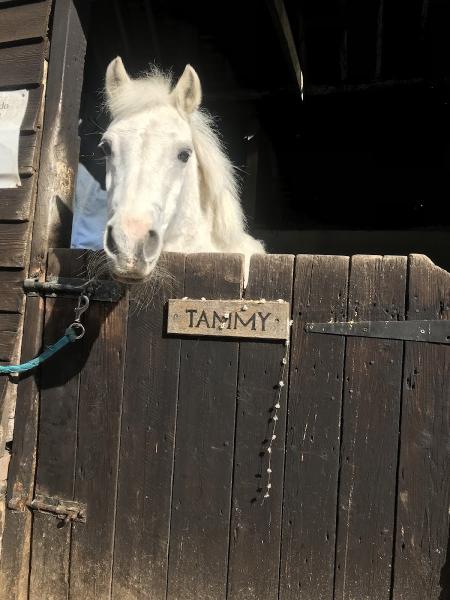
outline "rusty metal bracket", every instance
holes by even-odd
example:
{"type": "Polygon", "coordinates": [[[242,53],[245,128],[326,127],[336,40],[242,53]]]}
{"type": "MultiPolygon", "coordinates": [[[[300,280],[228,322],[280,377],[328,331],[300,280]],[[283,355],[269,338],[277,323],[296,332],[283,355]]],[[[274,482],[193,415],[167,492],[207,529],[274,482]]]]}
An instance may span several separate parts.
{"type": "Polygon", "coordinates": [[[30,296],[43,295],[47,297],[55,297],[62,295],[69,297],[77,297],[82,293],[88,294],[94,300],[108,302],[116,302],[124,296],[126,288],[117,282],[108,280],[87,280],[76,278],[54,278],[44,282],[37,279],[25,279],[23,285],[25,293],[30,296]]]}
{"type": "Polygon", "coordinates": [[[27,506],[30,510],[52,514],[65,522],[79,522],[86,523],[87,513],[87,505],[83,503],[79,502],[41,495],[37,495],[31,502],[27,503],[27,506]]]}
{"type": "Polygon", "coordinates": [[[442,320],[413,320],[409,321],[372,321],[348,322],[307,323],[305,326],[305,332],[312,333],[386,339],[408,341],[412,341],[445,344],[450,344],[450,321],[442,320]]]}

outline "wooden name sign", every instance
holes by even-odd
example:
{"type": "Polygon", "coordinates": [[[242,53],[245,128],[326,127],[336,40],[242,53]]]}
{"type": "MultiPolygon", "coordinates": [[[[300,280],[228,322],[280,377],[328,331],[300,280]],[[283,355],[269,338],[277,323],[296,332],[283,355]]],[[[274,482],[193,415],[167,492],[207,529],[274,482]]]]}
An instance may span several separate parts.
{"type": "Polygon", "coordinates": [[[290,306],[288,302],[283,301],[267,302],[263,300],[226,300],[170,299],[168,303],[168,316],[167,333],[173,334],[204,336],[230,337],[284,340],[289,337],[290,306]]]}

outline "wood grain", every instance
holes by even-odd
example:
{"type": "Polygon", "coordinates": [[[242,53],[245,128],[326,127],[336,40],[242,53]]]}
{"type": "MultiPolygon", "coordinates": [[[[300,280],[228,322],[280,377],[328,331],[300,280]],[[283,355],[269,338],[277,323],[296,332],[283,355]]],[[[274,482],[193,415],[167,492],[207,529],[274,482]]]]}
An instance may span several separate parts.
{"type": "Polygon", "coordinates": [[[21,187],[6,189],[0,189],[0,221],[29,221],[33,199],[36,189],[36,184],[37,178],[33,176],[21,178],[21,187]]]}
{"type": "Polygon", "coordinates": [[[28,223],[24,222],[14,223],[0,223],[0,267],[21,268],[25,267],[25,261],[29,234],[28,223]]]}
{"type": "Polygon", "coordinates": [[[21,132],[34,132],[42,127],[43,98],[44,86],[40,85],[28,89],[28,101],[26,111],[21,126],[21,132]]]}
{"type": "MultiPolygon", "coordinates": [[[[335,599],[372,598],[379,600],[389,600],[391,591],[391,571],[393,559],[393,541],[395,513],[395,497],[403,351],[402,341],[361,338],[347,338],[340,460],[341,465],[338,498],[338,526],[336,552],[335,599]]],[[[349,292],[348,317],[349,321],[405,320],[406,268],[406,257],[353,256],[351,260],[349,292]]]]}
{"type": "Polygon", "coordinates": [[[44,38],[47,33],[48,21],[51,5],[51,1],[43,1],[30,4],[6,7],[1,10],[0,17],[0,43],[3,44],[14,41],[25,40],[31,38],[44,38]]]}
{"type": "MultiPolygon", "coordinates": [[[[444,345],[406,342],[403,384],[403,404],[402,408],[400,458],[398,474],[397,516],[393,600],[447,600],[450,596],[450,544],[449,540],[450,472],[449,444],[450,434],[450,346],[444,345]]],[[[409,281],[407,318],[412,320],[423,319],[450,319],[450,274],[437,267],[426,257],[413,254],[409,259],[409,281]]]]}
{"type": "Polygon", "coordinates": [[[339,449],[345,342],[343,337],[305,334],[304,329],[305,322],[345,321],[347,314],[347,294],[349,261],[348,257],[316,256],[296,256],[293,315],[286,451],[280,594],[282,600],[333,600],[337,490],[339,466],[339,449]]]}
{"type": "MultiPolygon", "coordinates": [[[[182,340],[180,370],[170,544],[167,599],[198,600],[202,599],[217,600],[225,598],[226,592],[233,457],[238,359],[238,343],[233,340],[210,340],[205,338],[182,340]]],[[[199,254],[186,256],[185,279],[185,294],[191,298],[216,297],[224,299],[240,298],[243,275],[242,255],[199,254]]]]}
{"type": "Polygon", "coordinates": [[[40,136],[33,134],[21,134],[19,141],[19,154],[18,158],[19,172],[22,177],[32,175],[36,170],[38,165],[39,153],[38,151],[39,147],[40,136]]]}
{"type": "Polygon", "coordinates": [[[39,85],[42,81],[46,43],[43,41],[31,44],[0,48],[0,63],[2,67],[0,74],[0,88],[26,86],[33,84],[39,85]]]}
{"type": "MultiPolygon", "coordinates": [[[[284,341],[275,342],[246,340],[240,343],[233,489],[227,598],[234,600],[278,600],[278,591],[283,493],[287,391],[289,364],[284,366],[286,385],[281,392],[276,435],[272,455],[272,482],[271,496],[261,505],[266,488],[267,468],[267,456],[261,457],[262,448],[268,446],[262,442],[268,436],[269,422],[277,393],[277,387],[286,350],[284,341]]],[[[290,304],[292,297],[294,255],[254,255],[251,260],[248,285],[245,291],[246,298],[264,298],[268,301],[282,299],[290,304]]]]}
{"type": "MultiPolygon", "coordinates": [[[[28,600],[28,590],[30,563],[32,517],[26,505],[33,498],[38,424],[39,391],[37,379],[34,375],[23,378],[19,383],[16,405],[12,453],[8,477],[7,501],[9,509],[6,513],[2,541],[2,551],[0,563],[0,590],[4,591],[6,597],[18,600],[28,600]]],[[[25,336],[22,345],[21,361],[24,362],[36,356],[41,349],[44,302],[40,297],[28,298],[24,323],[24,330],[35,334],[25,336]]]]}
{"type": "Polygon", "coordinates": [[[80,379],[78,407],[77,444],[74,490],[74,499],[87,504],[88,516],[86,523],[73,523],[72,530],[69,585],[71,597],[92,600],[110,597],[113,556],[117,474],[119,455],[120,435],[128,305],[128,298],[124,297],[119,303],[92,302],[84,320],[86,328],[85,344],[90,348],[89,357],[83,369],[80,379]]]}
{"type": "Polygon", "coordinates": [[[24,274],[22,270],[15,269],[13,270],[0,270],[0,288],[2,292],[0,296],[0,311],[4,312],[19,313],[23,311],[24,298],[23,283],[24,274]]]}
{"type": "MultiPolygon", "coordinates": [[[[89,345],[81,341],[73,345],[67,346],[42,367],[41,382],[38,454],[35,493],[71,500],[74,494],[74,476],[76,461],[79,382],[81,368],[88,358],[89,345]]],[[[30,576],[30,599],[36,600],[51,597],[57,600],[67,597],[69,582],[69,568],[71,524],[61,527],[56,516],[35,512],[33,522],[32,557],[30,576]]],[[[52,299],[48,298],[46,304],[44,343],[49,344],[59,338],[63,329],[73,318],[74,300],[65,298],[52,299]]],[[[59,269],[54,272],[49,271],[48,275],[70,275],[77,269],[77,259],[76,254],[58,262],[59,269]]]]}
{"type": "Polygon", "coordinates": [[[156,284],[150,303],[139,288],[131,293],[128,327],[119,474],[112,597],[116,600],[131,598],[151,598],[155,600],[165,600],[166,594],[172,489],[180,352],[181,341],[165,335],[167,298],[184,297],[184,255],[170,253],[162,257],[164,267],[174,279],[156,284]]]}

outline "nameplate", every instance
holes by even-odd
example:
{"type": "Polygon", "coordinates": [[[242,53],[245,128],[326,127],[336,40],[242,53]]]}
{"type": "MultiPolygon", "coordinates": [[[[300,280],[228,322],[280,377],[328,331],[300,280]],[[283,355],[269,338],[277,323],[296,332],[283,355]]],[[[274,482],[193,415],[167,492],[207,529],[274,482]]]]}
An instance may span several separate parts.
{"type": "Polygon", "coordinates": [[[169,299],[168,304],[168,312],[167,333],[172,334],[199,336],[230,337],[281,340],[286,340],[289,336],[290,306],[288,302],[282,301],[240,300],[223,300],[169,299]]]}

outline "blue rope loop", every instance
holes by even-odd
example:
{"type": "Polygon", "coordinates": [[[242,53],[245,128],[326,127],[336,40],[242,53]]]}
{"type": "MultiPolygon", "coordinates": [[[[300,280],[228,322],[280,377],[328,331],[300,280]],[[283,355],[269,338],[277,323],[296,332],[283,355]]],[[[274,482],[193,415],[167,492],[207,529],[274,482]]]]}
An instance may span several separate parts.
{"type": "Polygon", "coordinates": [[[0,364],[0,375],[4,374],[21,373],[26,372],[35,368],[50,358],[66,346],[81,338],[84,333],[84,327],[79,323],[74,323],[66,329],[64,336],[52,345],[47,348],[43,353],[31,360],[18,365],[2,366],[0,364]],[[83,328],[77,332],[77,327],[83,328]]]}

